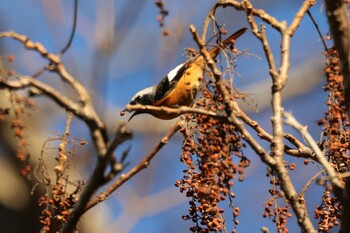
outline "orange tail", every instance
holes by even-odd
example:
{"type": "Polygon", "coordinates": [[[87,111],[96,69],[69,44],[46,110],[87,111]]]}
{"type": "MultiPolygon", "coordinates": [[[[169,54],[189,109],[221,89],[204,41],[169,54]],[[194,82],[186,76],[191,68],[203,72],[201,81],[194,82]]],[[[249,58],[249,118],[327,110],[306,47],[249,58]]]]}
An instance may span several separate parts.
{"type": "MultiPolygon", "coordinates": [[[[235,40],[247,31],[248,28],[244,27],[245,28],[242,28],[237,31],[230,36],[221,43],[224,46],[222,47],[226,47],[231,44],[234,44],[235,40]]],[[[218,46],[216,46],[210,50],[209,49],[209,53],[212,58],[212,59],[216,58],[216,57],[221,51],[220,47],[218,46]]]]}

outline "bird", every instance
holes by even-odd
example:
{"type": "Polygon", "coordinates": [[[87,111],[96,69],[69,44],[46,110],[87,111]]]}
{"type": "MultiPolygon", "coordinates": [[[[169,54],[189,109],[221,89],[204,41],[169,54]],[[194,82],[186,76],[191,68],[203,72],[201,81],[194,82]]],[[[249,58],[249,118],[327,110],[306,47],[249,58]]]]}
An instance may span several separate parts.
{"type": "MultiPolygon", "coordinates": [[[[191,106],[194,102],[197,91],[196,91],[201,79],[203,78],[205,70],[205,59],[200,55],[196,55],[196,56],[177,66],[173,69],[156,85],[145,88],[134,95],[130,100],[129,105],[134,105],[139,104],[144,105],[172,107],[187,106],[191,106]]],[[[244,27],[235,32],[221,43],[210,49],[208,52],[211,58],[215,59],[224,48],[235,43],[235,40],[247,31],[247,27],[244,27]]],[[[165,120],[169,120],[177,117],[182,114],[174,113],[167,113],[156,111],[136,110],[129,119],[129,122],[134,116],[145,113],[150,114],[159,119],[165,120]]],[[[126,110],[125,108],[121,113],[122,116],[126,110]]]]}

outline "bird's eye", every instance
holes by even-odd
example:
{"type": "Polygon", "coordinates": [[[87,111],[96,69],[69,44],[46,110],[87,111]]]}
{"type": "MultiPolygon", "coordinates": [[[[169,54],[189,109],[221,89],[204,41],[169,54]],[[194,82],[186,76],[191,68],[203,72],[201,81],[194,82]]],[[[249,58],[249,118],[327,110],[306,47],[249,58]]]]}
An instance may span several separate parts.
{"type": "Polygon", "coordinates": [[[137,103],[141,102],[142,97],[141,96],[137,96],[135,100],[136,104],[137,103]]]}
{"type": "Polygon", "coordinates": [[[141,95],[140,97],[139,95],[135,97],[131,100],[130,104],[132,105],[139,104],[140,103],[142,98],[141,99],[141,95]]]}

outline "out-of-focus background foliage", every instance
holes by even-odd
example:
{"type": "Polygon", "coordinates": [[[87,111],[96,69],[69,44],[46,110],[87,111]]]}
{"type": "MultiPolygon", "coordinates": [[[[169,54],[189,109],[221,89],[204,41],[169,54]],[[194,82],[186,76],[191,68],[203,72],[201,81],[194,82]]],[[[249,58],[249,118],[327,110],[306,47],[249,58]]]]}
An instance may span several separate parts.
{"type": "MultiPolygon", "coordinates": [[[[164,25],[171,35],[164,37],[156,19],[159,12],[153,1],[106,0],[102,1],[83,0],[79,2],[77,31],[71,47],[63,57],[63,62],[68,70],[89,89],[99,113],[105,121],[111,134],[116,128],[119,120],[127,121],[128,116],[120,117],[119,112],[136,92],[145,87],[155,84],[170,70],[185,59],[185,47],[196,47],[188,30],[189,24],[193,24],[201,31],[203,21],[214,2],[197,0],[166,1],[166,9],[170,11],[164,25]]],[[[175,180],[181,178],[184,165],[180,163],[182,137],[177,134],[158,154],[147,169],[143,171],[116,191],[111,198],[88,212],[82,219],[80,227],[81,232],[120,232],[124,233],[187,232],[191,223],[182,220],[181,216],[187,213],[189,200],[174,187],[175,180]]],[[[316,121],[323,117],[325,96],[323,89],[323,46],[310,19],[306,16],[292,40],[290,78],[284,93],[284,110],[291,111],[309,129],[317,140],[320,136],[321,128],[316,125],[316,121]]],[[[35,182],[35,177],[29,182],[19,175],[19,164],[16,158],[17,142],[7,122],[2,121],[0,128],[0,232],[39,232],[38,217],[40,210],[37,204],[39,188],[30,193],[35,182]]],[[[72,25],[73,1],[19,0],[1,0],[0,5],[0,31],[12,30],[18,33],[28,35],[31,40],[40,42],[51,52],[58,53],[67,42],[72,25]]],[[[236,42],[237,50],[247,52],[238,58],[235,86],[243,92],[250,93],[249,98],[242,105],[249,115],[270,131],[270,86],[271,82],[261,45],[249,31],[236,42]]],[[[269,179],[265,176],[266,168],[248,147],[244,152],[251,161],[244,182],[236,182],[232,190],[237,194],[233,204],[240,207],[238,232],[258,232],[262,226],[267,226],[273,232],[275,227],[270,220],[262,217],[263,203],[269,199],[269,179]]],[[[29,144],[31,163],[36,166],[44,140],[54,138],[64,130],[66,113],[55,104],[45,98],[37,98],[34,110],[26,119],[25,135],[29,144]]],[[[126,142],[118,152],[132,145],[128,159],[132,168],[160,139],[174,121],[161,121],[145,114],[134,118],[128,125],[134,132],[134,140],[126,142]]],[[[13,53],[15,60],[10,66],[16,73],[30,75],[46,65],[45,61],[34,52],[25,50],[21,44],[9,39],[1,39],[0,44],[0,53],[3,58],[13,53]]],[[[279,20],[285,20],[289,23],[294,16],[302,1],[251,1],[256,8],[262,8],[279,20]]],[[[73,180],[87,179],[95,161],[95,155],[91,153],[88,145],[75,148],[72,172],[73,180]]],[[[236,11],[232,8],[218,9],[216,16],[218,23],[225,26],[229,33],[248,25],[244,13],[236,11]]],[[[297,163],[296,169],[291,174],[298,191],[319,169],[312,164],[305,167],[302,161],[287,157],[288,161],[297,163]]],[[[310,10],[325,36],[329,31],[321,1],[310,10]]],[[[71,98],[75,98],[57,76],[46,72],[38,78],[52,84],[71,98]]],[[[74,118],[70,136],[89,141],[90,137],[84,124],[74,118]]],[[[310,215],[320,200],[320,187],[312,185],[306,194],[310,215]]],[[[272,28],[267,27],[268,37],[276,59],[279,64],[280,37],[272,28]]],[[[56,155],[57,142],[53,141],[46,146],[44,155],[49,163],[56,155]]],[[[229,229],[233,227],[229,204],[224,204],[229,229]]],[[[300,231],[294,218],[287,223],[291,233],[300,231]]],[[[7,97],[0,91],[0,106],[4,105],[7,97]]]]}

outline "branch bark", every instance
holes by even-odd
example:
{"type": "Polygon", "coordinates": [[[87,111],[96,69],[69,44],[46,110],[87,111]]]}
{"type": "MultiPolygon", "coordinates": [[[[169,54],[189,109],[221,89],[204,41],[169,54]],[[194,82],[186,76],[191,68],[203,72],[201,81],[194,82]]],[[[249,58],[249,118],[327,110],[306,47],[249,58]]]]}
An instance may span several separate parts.
{"type": "Polygon", "coordinates": [[[182,127],[184,123],[183,120],[179,120],[174,126],[170,128],[168,132],[152,150],[141,162],[134,167],[128,172],[124,174],[123,174],[114,182],[108,187],[107,187],[105,191],[100,194],[95,198],[88,203],[85,210],[86,211],[90,209],[99,203],[105,200],[118,188],[142,170],[146,168],[150,163],[152,159],[164,145],[166,145],[170,138],[182,127]]]}
{"type": "Polygon", "coordinates": [[[285,112],[284,111],[284,115],[286,118],[285,122],[294,128],[299,131],[299,132],[310,146],[313,150],[318,159],[318,161],[322,164],[330,178],[331,181],[334,186],[341,189],[344,189],[344,184],[339,178],[338,174],[329,162],[318,146],[314,139],[312,137],[307,131],[307,127],[302,125],[295,119],[291,113],[285,112]]]}

